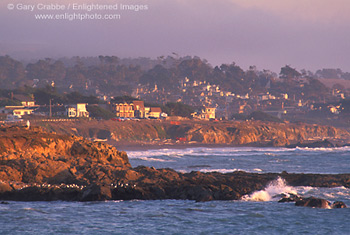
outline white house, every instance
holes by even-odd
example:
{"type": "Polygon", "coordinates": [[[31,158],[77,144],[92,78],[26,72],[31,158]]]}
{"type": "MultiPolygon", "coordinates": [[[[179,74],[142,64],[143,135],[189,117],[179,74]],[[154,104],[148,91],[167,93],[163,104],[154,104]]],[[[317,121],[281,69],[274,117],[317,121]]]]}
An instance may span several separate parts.
{"type": "Polygon", "coordinates": [[[75,105],[70,105],[66,107],[67,116],[70,117],[89,117],[89,113],[86,108],[87,103],[79,103],[75,105]]]}

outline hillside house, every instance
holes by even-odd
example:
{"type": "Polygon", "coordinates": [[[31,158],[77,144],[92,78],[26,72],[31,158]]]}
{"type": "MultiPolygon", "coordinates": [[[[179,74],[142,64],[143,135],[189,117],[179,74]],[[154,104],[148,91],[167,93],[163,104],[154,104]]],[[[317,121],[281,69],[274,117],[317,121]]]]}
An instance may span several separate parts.
{"type": "Polygon", "coordinates": [[[144,103],[144,101],[134,101],[130,103],[124,102],[126,103],[122,103],[114,104],[113,105],[112,111],[116,114],[117,117],[129,118],[133,118],[135,117],[140,118],[144,118],[146,114],[144,103]]]}
{"type": "Polygon", "coordinates": [[[148,113],[147,112],[147,117],[153,118],[157,118],[157,119],[161,117],[162,111],[160,107],[150,107],[150,109],[148,113]]]}
{"type": "Polygon", "coordinates": [[[87,103],[79,103],[75,105],[70,105],[66,107],[66,112],[67,116],[71,118],[78,117],[89,117],[89,113],[86,108],[87,103]]]}
{"type": "Polygon", "coordinates": [[[17,106],[6,106],[2,108],[1,107],[0,113],[7,114],[23,116],[24,115],[29,115],[33,113],[34,109],[33,107],[17,106]]]}
{"type": "Polygon", "coordinates": [[[193,117],[196,118],[203,120],[208,120],[215,119],[216,117],[216,108],[210,107],[204,107],[201,111],[193,113],[192,114],[193,117]]]}

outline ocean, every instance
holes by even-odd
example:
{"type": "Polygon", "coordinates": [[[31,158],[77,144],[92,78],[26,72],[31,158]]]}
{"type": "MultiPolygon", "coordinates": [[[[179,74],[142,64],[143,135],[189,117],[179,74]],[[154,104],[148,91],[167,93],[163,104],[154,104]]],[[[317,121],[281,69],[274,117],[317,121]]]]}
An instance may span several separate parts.
{"type": "MultiPolygon", "coordinates": [[[[292,203],[278,203],[278,198],[274,196],[284,192],[290,192],[297,193],[303,196],[312,196],[324,198],[332,202],[342,200],[350,207],[350,189],[345,187],[329,188],[303,187],[293,187],[286,184],[283,179],[279,178],[272,182],[263,190],[246,196],[238,201],[224,201],[196,202],[187,200],[123,201],[89,202],[14,202],[10,201],[6,204],[0,204],[0,234],[350,234],[350,208],[342,209],[321,209],[297,207],[292,203]]],[[[198,148],[176,149],[162,149],[142,151],[129,151],[128,156],[133,167],[143,165],[158,168],[172,168],[181,172],[189,172],[193,171],[210,172],[215,171],[224,173],[239,170],[259,173],[287,171],[289,173],[350,173],[350,147],[328,149],[324,148],[315,149],[299,148],[294,149],[280,148],[198,148]]]]}

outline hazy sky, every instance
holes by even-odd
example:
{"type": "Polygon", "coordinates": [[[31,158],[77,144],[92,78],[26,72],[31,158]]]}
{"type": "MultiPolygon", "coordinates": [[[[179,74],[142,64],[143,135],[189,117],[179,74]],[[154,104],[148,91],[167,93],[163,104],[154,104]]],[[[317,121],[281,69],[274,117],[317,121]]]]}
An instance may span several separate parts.
{"type": "Polygon", "coordinates": [[[155,58],[162,55],[170,55],[174,52],[181,56],[196,55],[206,59],[213,65],[235,62],[245,69],[250,65],[255,65],[260,69],[270,69],[278,72],[282,66],[288,64],[299,69],[340,68],[345,71],[350,71],[350,0],[344,0],[98,0],[0,0],[0,55],[8,54],[17,58],[78,56],[115,55],[119,57],[136,57],[143,56],[155,58]],[[96,3],[113,5],[120,4],[147,5],[148,10],[136,11],[104,11],[94,10],[90,11],[66,10],[39,10],[38,7],[56,2],[68,6],[96,3]],[[35,20],[35,14],[48,14],[120,14],[120,20],[35,20]],[[35,5],[34,11],[22,10],[22,5],[35,5]],[[15,9],[8,5],[12,3],[15,9]]]}

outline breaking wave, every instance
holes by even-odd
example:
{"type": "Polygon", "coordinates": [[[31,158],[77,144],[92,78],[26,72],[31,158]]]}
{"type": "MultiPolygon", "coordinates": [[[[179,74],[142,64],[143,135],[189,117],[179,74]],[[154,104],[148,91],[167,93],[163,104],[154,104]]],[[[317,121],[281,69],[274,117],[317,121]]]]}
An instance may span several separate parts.
{"type": "Polygon", "coordinates": [[[278,177],[277,179],[271,182],[267,185],[265,189],[258,191],[251,193],[253,194],[243,196],[241,200],[246,201],[277,201],[281,199],[282,195],[288,196],[292,194],[301,196],[306,197],[310,197],[312,196],[326,199],[331,201],[342,200],[346,200],[344,201],[350,200],[350,188],[343,187],[327,188],[316,187],[306,186],[299,186],[297,187],[289,186],[284,179],[278,177]]]}
{"type": "Polygon", "coordinates": [[[146,161],[159,162],[174,162],[174,160],[169,160],[156,158],[148,157],[138,157],[137,159],[146,161]]]}
{"type": "Polygon", "coordinates": [[[275,201],[280,199],[279,195],[286,194],[284,195],[293,194],[297,194],[297,193],[296,189],[292,187],[287,185],[284,179],[283,179],[279,177],[274,181],[270,182],[266,188],[262,190],[258,191],[255,192],[250,195],[246,195],[241,199],[244,201],[270,201],[275,200],[275,201]]]}

